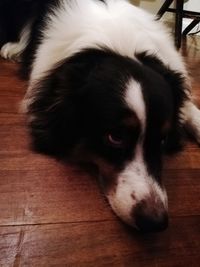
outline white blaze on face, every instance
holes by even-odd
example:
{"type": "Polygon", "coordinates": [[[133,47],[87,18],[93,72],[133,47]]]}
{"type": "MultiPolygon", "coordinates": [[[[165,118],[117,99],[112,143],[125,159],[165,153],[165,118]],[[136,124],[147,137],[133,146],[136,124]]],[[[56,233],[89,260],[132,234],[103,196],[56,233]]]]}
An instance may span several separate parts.
{"type": "Polygon", "coordinates": [[[133,110],[137,116],[140,122],[141,126],[141,134],[137,143],[133,160],[126,165],[123,171],[118,175],[117,179],[116,188],[110,191],[107,195],[109,201],[111,206],[118,216],[128,223],[134,225],[134,219],[132,216],[134,208],[140,201],[144,201],[151,198],[151,205],[154,205],[153,209],[159,209],[161,202],[167,211],[167,198],[165,190],[161,188],[154,178],[148,173],[146,164],[144,160],[143,153],[143,139],[145,131],[146,119],[145,103],[143,98],[142,91],[140,84],[133,80],[128,82],[125,98],[125,100],[129,108],[133,110]]]}

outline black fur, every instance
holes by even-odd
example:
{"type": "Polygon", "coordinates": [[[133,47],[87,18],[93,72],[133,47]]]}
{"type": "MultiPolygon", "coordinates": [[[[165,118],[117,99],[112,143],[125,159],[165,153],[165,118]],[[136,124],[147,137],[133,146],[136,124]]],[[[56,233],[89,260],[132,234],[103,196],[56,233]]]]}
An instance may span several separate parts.
{"type": "Polygon", "coordinates": [[[132,111],[127,108],[121,97],[125,89],[123,86],[131,75],[129,65],[137,64],[129,59],[124,58],[111,52],[93,49],[89,49],[66,60],[53,70],[39,83],[37,88],[38,92],[36,99],[30,107],[30,113],[37,118],[30,124],[35,147],[38,151],[61,157],[69,156],[73,149],[81,143],[90,148],[95,154],[99,153],[110,161],[118,164],[122,163],[132,156],[133,150],[131,144],[135,143],[138,135],[138,129],[133,129],[133,127],[126,128],[127,134],[130,138],[129,146],[122,149],[115,149],[108,146],[104,138],[107,133],[123,126],[121,122],[131,115],[132,111]]]}
{"type": "Polygon", "coordinates": [[[40,152],[53,155],[60,158],[70,157],[80,145],[87,151],[91,151],[93,155],[97,155],[107,160],[112,164],[118,167],[122,167],[126,162],[134,157],[134,146],[140,133],[140,128],[132,126],[128,128],[122,122],[127,118],[131,116],[133,112],[127,106],[122,97],[125,93],[127,81],[132,78],[140,83],[142,88],[146,106],[147,128],[145,137],[144,148],[145,158],[150,172],[160,181],[161,163],[161,157],[164,152],[163,145],[167,149],[175,135],[179,136],[180,129],[179,118],[179,111],[185,96],[183,92],[183,80],[179,74],[167,69],[159,60],[154,57],[143,54],[138,56],[144,66],[129,58],[121,56],[113,52],[106,50],[88,49],[77,54],[62,62],[45,77],[38,85],[36,90],[38,91],[36,99],[30,107],[30,114],[36,118],[30,124],[31,133],[35,149],[40,152]],[[114,148],[109,146],[105,141],[106,134],[114,130],[119,131],[123,128],[126,133],[128,141],[127,147],[119,148],[114,148]],[[171,126],[169,131],[163,136],[161,129],[165,121],[170,121],[171,126]]]}
{"type": "MultiPolygon", "coordinates": [[[[166,66],[154,55],[148,55],[148,53],[142,53],[137,55],[137,57],[144,65],[144,66],[149,68],[148,75],[148,84],[145,90],[143,91],[146,102],[147,113],[147,126],[146,137],[144,145],[145,157],[147,160],[150,172],[152,173],[160,180],[162,160],[160,155],[164,153],[170,154],[175,153],[181,150],[183,145],[183,126],[180,119],[181,111],[180,111],[183,104],[187,97],[186,92],[187,90],[186,83],[182,74],[171,70],[166,66]],[[171,123],[170,131],[164,136],[158,131],[162,122],[162,121],[170,119],[171,123]],[[157,77],[151,74],[152,70],[157,74],[157,77]],[[162,83],[157,82],[161,77],[162,83]]],[[[140,82],[143,82],[144,78],[143,76],[140,82]]]]}
{"type": "Polygon", "coordinates": [[[162,61],[157,58],[156,55],[150,55],[149,56],[147,52],[146,53],[142,53],[137,55],[137,58],[146,66],[147,66],[155,71],[162,76],[169,86],[170,86],[172,94],[174,104],[173,107],[173,127],[171,127],[171,130],[166,140],[165,141],[165,152],[169,154],[180,150],[182,146],[183,127],[180,122],[181,120],[180,118],[181,114],[180,110],[187,98],[186,91],[187,93],[188,88],[186,88],[186,83],[185,79],[181,73],[174,71],[173,71],[162,63],[162,61]]]}

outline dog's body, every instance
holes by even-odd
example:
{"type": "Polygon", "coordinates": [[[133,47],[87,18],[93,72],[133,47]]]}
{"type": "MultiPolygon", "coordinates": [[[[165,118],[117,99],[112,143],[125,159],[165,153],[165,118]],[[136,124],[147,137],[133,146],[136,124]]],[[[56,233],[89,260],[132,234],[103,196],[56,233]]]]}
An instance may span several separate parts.
{"type": "MultiPolygon", "coordinates": [[[[17,0],[19,11],[20,3],[24,7],[33,5],[31,12],[25,12],[20,21],[20,27],[16,25],[15,36],[10,29],[10,21],[6,32],[2,31],[2,42],[1,55],[5,58],[20,58],[24,75],[29,78],[29,87],[23,103],[23,107],[27,114],[29,126],[33,141],[33,146],[37,151],[60,158],[75,158],[81,161],[87,161],[95,163],[100,169],[104,191],[115,213],[129,224],[145,231],[163,230],[167,225],[167,196],[161,180],[161,158],[164,151],[171,150],[180,138],[181,132],[183,128],[189,129],[200,143],[200,112],[191,101],[190,90],[190,85],[185,67],[181,57],[175,49],[165,28],[150,15],[123,0],[53,0],[43,1],[17,0]]],[[[0,22],[4,26],[5,22],[0,22]]]]}

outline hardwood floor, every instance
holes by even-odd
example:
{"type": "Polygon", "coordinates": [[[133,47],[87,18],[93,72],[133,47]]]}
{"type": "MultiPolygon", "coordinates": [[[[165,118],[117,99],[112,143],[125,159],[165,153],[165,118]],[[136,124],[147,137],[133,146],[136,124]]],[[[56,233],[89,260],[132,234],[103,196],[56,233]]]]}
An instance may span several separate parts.
{"type": "MultiPolygon", "coordinates": [[[[184,151],[174,157],[166,158],[163,174],[168,192],[169,200],[170,226],[164,233],[142,235],[128,228],[118,220],[112,212],[100,191],[95,178],[69,165],[62,165],[52,159],[31,152],[29,148],[29,141],[23,116],[18,113],[18,107],[26,89],[26,84],[18,78],[16,73],[18,68],[17,64],[5,61],[1,59],[0,64],[0,267],[33,266],[37,267],[44,266],[83,266],[87,267],[112,266],[143,267],[175,267],[200,266],[200,148],[195,144],[188,142],[184,151]]],[[[189,66],[193,80],[194,95],[197,97],[196,101],[200,106],[200,40],[195,37],[188,37],[187,44],[184,45],[183,53],[189,66]]]]}

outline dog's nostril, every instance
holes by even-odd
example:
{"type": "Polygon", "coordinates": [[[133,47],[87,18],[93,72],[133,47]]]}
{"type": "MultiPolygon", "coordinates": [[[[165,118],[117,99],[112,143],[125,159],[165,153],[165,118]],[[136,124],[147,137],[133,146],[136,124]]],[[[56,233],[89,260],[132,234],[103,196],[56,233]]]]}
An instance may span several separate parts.
{"type": "Polygon", "coordinates": [[[139,211],[134,214],[135,216],[135,223],[138,229],[143,232],[157,232],[165,230],[168,226],[168,215],[166,211],[161,212],[161,213],[152,214],[148,214],[141,212],[143,211],[139,211]]]}
{"type": "Polygon", "coordinates": [[[168,217],[167,215],[163,215],[158,217],[157,216],[155,217],[140,215],[140,216],[136,218],[136,225],[139,229],[140,231],[145,232],[157,232],[162,231],[166,229],[168,225],[168,217]]]}

